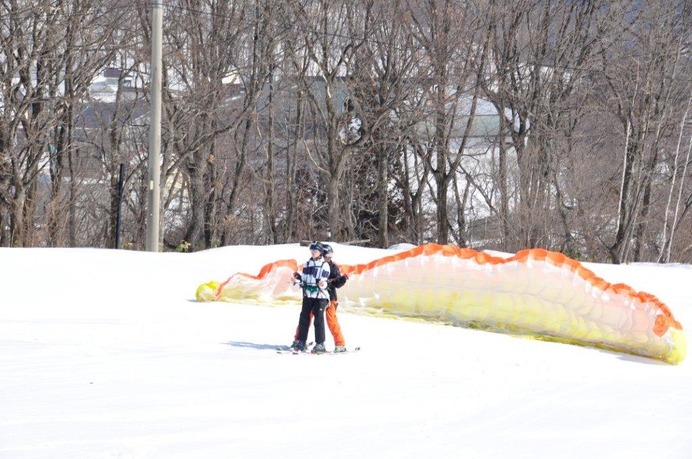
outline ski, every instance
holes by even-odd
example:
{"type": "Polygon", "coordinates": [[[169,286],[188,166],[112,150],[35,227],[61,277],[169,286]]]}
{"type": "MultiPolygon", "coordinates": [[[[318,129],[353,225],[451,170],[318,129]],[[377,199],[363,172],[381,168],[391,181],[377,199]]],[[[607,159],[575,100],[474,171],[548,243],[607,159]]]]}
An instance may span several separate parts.
{"type": "Polygon", "coordinates": [[[276,350],[277,354],[291,354],[295,355],[302,354],[310,354],[309,350],[300,351],[291,349],[278,349],[276,350]]]}
{"type": "Polygon", "coordinates": [[[353,347],[355,348],[348,349],[345,351],[339,352],[329,351],[321,353],[317,353],[314,355],[333,355],[352,354],[360,351],[362,349],[359,347],[353,347]]]}
{"type": "Polygon", "coordinates": [[[297,355],[301,354],[320,355],[336,355],[354,353],[358,352],[362,349],[359,347],[355,347],[344,352],[337,352],[331,351],[320,353],[312,353],[310,349],[308,349],[301,351],[294,350],[287,346],[281,346],[276,348],[276,352],[279,354],[290,354],[297,355]]]}
{"type": "Polygon", "coordinates": [[[306,346],[305,350],[301,351],[297,350],[294,349],[289,346],[279,346],[276,348],[276,352],[280,354],[291,354],[310,353],[309,347],[313,345],[313,342],[309,342],[306,346]]]}
{"type": "Polygon", "coordinates": [[[360,351],[361,349],[361,347],[353,347],[355,348],[348,349],[344,352],[335,352],[333,351],[327,353],[336,355],[343,354],[355,353],[360,351]]]}

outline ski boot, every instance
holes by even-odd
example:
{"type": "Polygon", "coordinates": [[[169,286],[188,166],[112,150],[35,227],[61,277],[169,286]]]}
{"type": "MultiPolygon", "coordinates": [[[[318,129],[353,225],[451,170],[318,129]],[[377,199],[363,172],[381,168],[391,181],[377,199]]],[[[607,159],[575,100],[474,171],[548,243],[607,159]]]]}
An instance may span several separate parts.
{"type": "Polygon", "coordinates": [[[293,343],[290,347],[291,351],[296,352],[301,352],[305,351],[306,347],[306,345],[304,341],[295,340],[293,343]]]}

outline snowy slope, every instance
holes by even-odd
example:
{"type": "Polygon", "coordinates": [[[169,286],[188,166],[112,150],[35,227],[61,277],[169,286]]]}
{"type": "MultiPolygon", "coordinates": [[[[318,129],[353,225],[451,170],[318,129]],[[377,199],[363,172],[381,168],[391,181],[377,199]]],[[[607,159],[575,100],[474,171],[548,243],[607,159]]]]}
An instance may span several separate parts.
{"type": "MultiPolygon", "coordinates": [[[[294,245],[259,247],[229,247],[190,254],[160,254],[89,249],[0,249],[0,458],[341,458],[692,458],[692,358],[677,366],[591,349],[425,323],[360,316],[340,312],[340,321],[349,346],[362,346],[362,352],[343,355],[278,355],[273,348],[290,343],[297,322],[299,307],[194,302],[195,288],[210,279],[224,280],[236,271],[255,273],[266,262],[289,258],[306,259],[305,248],[294,245]]],[[[609,282],[622,282],[654,294],[667,303],[684,328],[692,324],[692,301],[686,290],[692,279],[690,266],[633,265],[627,266],[587,265],[609,282]]],[[[354,264],[380,257],[387,251],[336,246],[336,261],[354,264]]]]}

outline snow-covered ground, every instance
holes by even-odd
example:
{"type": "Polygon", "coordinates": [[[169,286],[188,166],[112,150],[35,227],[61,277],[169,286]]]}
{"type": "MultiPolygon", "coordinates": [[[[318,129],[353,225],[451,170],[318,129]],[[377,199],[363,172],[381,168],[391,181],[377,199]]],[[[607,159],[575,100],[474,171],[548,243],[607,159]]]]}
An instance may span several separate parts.
{"type": "MultiPolygon", "coordinates": [[[[306,249],[297,245],[228,247],[191,254],[133,252],[91,249],[0,249],[0,458],[240,458],[245,459],[344,458],[692,458],[692,357],[676,366],[617,353],[427,323],[360,316],[340,310],[340,322],[349,347],[361,346],[362,351],[343,355],[278,355],[273,348],[291,342],[300,307],[194,302],[196,286],[213,279],[224,280],[237,271],[255,273],[267,262],[288,258],[307,259],[306,249]]],[[[659,296],[685,328],[692,325],[692,266],[618,265],[587,265],[609,282],[622,282],[659,296]]],[[[387,251],[335,245],[337,263],[365,262],[386,255],[387,251]]]]}

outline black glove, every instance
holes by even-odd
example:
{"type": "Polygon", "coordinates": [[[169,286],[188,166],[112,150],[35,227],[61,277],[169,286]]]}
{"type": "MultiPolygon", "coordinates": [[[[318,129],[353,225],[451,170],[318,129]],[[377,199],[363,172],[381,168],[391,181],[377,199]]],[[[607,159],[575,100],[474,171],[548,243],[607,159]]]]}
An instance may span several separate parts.
{"type": "Polygon", "coordinates": [[[293,276],[295,279],[300,281],[302,279],[300,273],[296,272],[295,273],[294,271],[293,276]]]}

